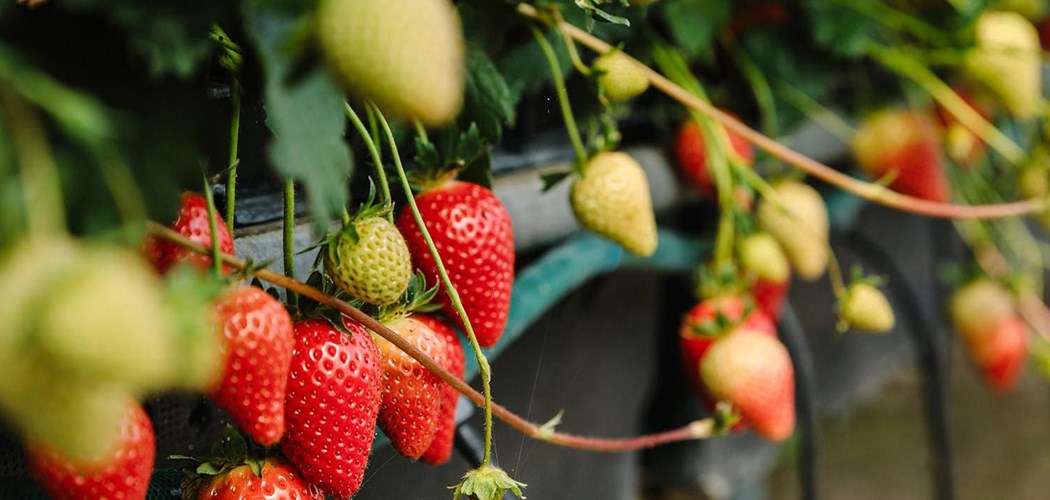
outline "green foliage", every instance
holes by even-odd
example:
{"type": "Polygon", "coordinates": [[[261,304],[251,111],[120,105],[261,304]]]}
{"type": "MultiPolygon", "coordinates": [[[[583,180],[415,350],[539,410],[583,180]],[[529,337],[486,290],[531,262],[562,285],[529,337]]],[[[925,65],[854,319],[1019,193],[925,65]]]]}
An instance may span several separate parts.
{"type": "Polygon", "coordinates": [[[274,136],[269,151],[270,162],[276,171],[301,183],[306,188],[311,213],[318,228],[323,229],[325,222],[344,208],[348,200],[347,180],[351,170],[351,157],[343,137],[346,127],[346,121],[342,111],[344,98],[327,71],[317,65],[290,81],[298,52],[284,43],[298,30],[297,19],[285,13],[258,7],[247,7],[246,14],[249,34],[258,51],[266,79],[265,100],[267,112],[267,123],[274,136]]]}
{"type": "Polygon", "coordinates": [[[660,17],[667,26],[673,41],[690,57],[702,57],[709,60],[713,55],[713,46],[716,36],[725,26],[730,18],[730,2],[703,0],[676,0],[667,3],[659,12],[660,17]]]}
{"type": "Polygon", "coordinates": [[[470,46],[467,53],[466,96],[460,123],[472,121],[476,124],[482,138],[492,144],[497,143],[501,140],[502,126],[514,123],[516,101],[503,77],[485,52],[476,46],[470,46]]]}

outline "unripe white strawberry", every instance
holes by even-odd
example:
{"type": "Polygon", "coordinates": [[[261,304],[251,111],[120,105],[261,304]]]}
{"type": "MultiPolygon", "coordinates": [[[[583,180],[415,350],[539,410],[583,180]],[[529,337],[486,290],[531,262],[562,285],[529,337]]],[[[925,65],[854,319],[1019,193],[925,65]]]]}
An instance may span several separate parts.
{"type": "Polygon", "coordinates": [[[829,258],[828,251],[829,223],[826,207],[819,193],[811,187],[799,181],[785,181],[774,186],[775,196],[773,200],[764,199],[758,208],[757,215],[758,224],[779,242],[798,275],[805,280],[813,280],[821,276],[826,270],[829,258]]]}
{"type": "Polygon", "coordinates": [[[574,212],[581,224],[595,232],[616,242],[632,253],[645,257],[652,255],[657,246],[657,231],[647,177],[642,167],[628,154],[620,152],[603,152],[591,159],[584,168],[583,177],[574,179],[571,191],[571,201],[574,212]]]}
{"type": "Polygon", "coordinates": [[[405,118],[416,118],[428,125],[443,125],[453,120],[462,106],[464,90],[464,45],[460,20],[455,7],[449,0],[321,0],[316,13],[317,39],[336,78],[350,93],[360,98],[374,101],[384,113],[405,118]]]}
{"type": "Polygon", "coordinates": [[[1038,33],[1033,25],[1021,15],[1011,12],[992,12],[983,13],[975,25],[976,47],[966,55],[963,65],[964,71],[994,94],[1015,118],[1026,121],[1035,118],[1040,109],[1041,93],[1041,48],[1038,33]]]}

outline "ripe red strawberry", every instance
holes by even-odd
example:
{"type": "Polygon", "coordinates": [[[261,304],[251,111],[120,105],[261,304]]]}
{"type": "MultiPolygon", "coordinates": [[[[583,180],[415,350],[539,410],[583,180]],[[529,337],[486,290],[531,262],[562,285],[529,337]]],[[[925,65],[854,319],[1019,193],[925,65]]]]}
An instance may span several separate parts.
{"type": "MultiPolygon", "coordinates": [[[[695,121],[690,119],[682,124],[676,137],[674,149],[678,163],[685,178],[706,196],[710,198],[716,198],[717,194],[713,178],[707,167],[707,147],[702,128],[695,121]]],[[[751,144],[738,134],[725,128],[733,152],[729,153],[736,156],[738,160],[749,166],[753,164],[754,154],[751,144]]]]}
{"type": "Polygon", "coordinates": [[[217,304],[217,315],[225,340],[225,367],[221,381],[211,394],[217,405],[227,412],[233,423],[256,442],[265,446],[276,444],[281,439],[285,429],[284,403],[295,338],[291,318],[281,303],[261,289],[254,287],[232,289],[224,295],[217,304]]]}
{"type": "MultiPolygon", "coordinates": [[[[716,401],[711,395],[701,378],[700,368],[703,360],[708,351],[720,336],[726,335],[738,328],[764,333],[776,337],[776,330],[773,321],[759,309],[749,309],[749,305],[745,297],[738,295],[725,295],[703,300],[687,313],[683,319],[679,334],[683,363],[687,378],[694,391],[709,410],[714,409],[716,401]]],[[[732,430],[741,430],[745,427],[741,421],[732,430]]]]}
{"type": "Polygon", "coordinates": [[[359,324],[350,320],[344,322],[350,334],[343,333],[323,320],[306,320],[294,324],[296,339],[289,376],[285,409],[286,432],[280,448],[306,479],[327,494],[340,498],[349,498],[359,489],[367,463],[375,433],[375,425],[381,399],[380,377],[380,354],[367,330],[359,324]]]}
{"type": "Polygon", "coordinates": [[[1028,357],[1028,327],[1021,316],[1015,316],[999,324],[994,328],[978,336],[970,338],[966,343],[970,357],[977,366],[985,382],[994,390],[1001,393],[1009,392],[1017,385],[1028,357]]]}
{"type": "MultiPolygon", "coordinates": [[[[186,192],[181,196],[178,217],[171,227],[174,231],[196,243],[211,249],[211,234],[206,200],[201,194],[186,192]]],[[[145,244],[147,256],[158,272],[166,272],[178,263],[187,263],[201,269],[208,269],[211,264],[211,257],[202,255],[175,244],[150,235],[145,244]]],[[[219,246],[222,253],[234,255],[234,246],[232,233],[220,215],[216,213],[219,246]]],[[[232,272],[232,267],[224,266],[224,273],[232,272]]]]}
{"type": "Polygon", "coordinates": [[[854,137],[852,147],[858,163],[867,174],[876,178],[892,176],[889,186],[897,192],[936,202],[947,202],[950,197],[950,188],[941,155],[941,145],[932,121],[926,116],[907,109],[887,109],[872,115],[864,121],[854,137]]]}
{"type": "MultiPolygon", "coordinates": [[[[498,341],[504,330],[510,305],[510,297],[514,276],[514,246],[511,220],[504,206],[489,189],[471,183],[453,181],[423,192],[415,197],[422,217],[441,257],[450,279],[459,296],[481,346],[490,347],[498,341]]],[[[461,321],[441,283],[433,258],[411,212],[405,209],[396,222],[408,244],[414,265],[425,273],[427,282],[440,284],[438,298],[449,317],[462,327],[461,321]]]]}
{"type": "Polygon", "coordinates": [[[744,421],[763,437],[775,441],[781,441],[789,437],[793,432],[795,421],[794,394],[794,373],[790,357],[786,349],[775,336],[745,328],[741,328],[716,340],[701,362],[701,377],[714,399],[731,403],[740,413],[744,421]]]}
{"type": "Polygon", "coordinates": [[[999,392],[1007,392],[1015,386],[1023,369],[1028,353],[1027,326],[1018,313],[1014,300],[1008,289],[990,279],[978,279],[957,290],[950,300],[950,311],[954,326],[961,336],[971,359],[980,371],[984,379],[991,388],[999,392]]]}
{"type": "MultiPolygon", "coordinates": [[[[447,462],[450,458],[453,447],[456,427],[455,415],[460,393],[455,388],[442,382],[444,392],[438,416],[437,429],[433,441],[430,446],[421,457],[426,464],[439,465],[447,462]]],[[[464,379],[465,371],[465,354],[456,332],[448,325],[442,321],[431,316],[417,314],[412,317],[430,328],[437,334],[438,339],[443,345],[444,356],[434,358],[440,365],[460,379],[464,379]]]]}
{"type": "Polygon", "coordinates": [[[280,459],[271,457],[264,460],[261,467],[261,476],[257,476],[249,465],[241,465],[214,477],[205,488],[200,489],[196,498],[200,500],[253,500],[257,499],[290,500],[323,500],[324,496],[301,477],[294,467],[280,459]]]}
{"type": "MultiPolygon", "coordinates": [[[[378,417],[378,424],[392,444],[400,453],[413,460],[418,459],[430,446],[437,430],[439,410],[445,394],[440,379],[409,355],[381,337],[375,336],[375,342],[382,356],[382,402],[378,417]]],[[[410,317],[396,320],[386,325],[433,359],[445,358],[444,344],[430,327],[414,318],[410,317]]]]}
{"type": "Polygon", "coordinates": [[[764,232],[758,232],[745,237],[740,244],[739,250],[740,264],[743,271],[754,278],[751,288],[751,293],[758,308],[775,321],[779,319],[791,278],[790,267],[787,257],[775,238],[764,232]]]}
{"type": "Polygon", "coordinates": [[[153,427],[147,415],[137,402],[129,401],[123,419],[119,440],[108,453],[87,461],[71,460],[62,456],[49,446],[29,443],[27,447],[28,467],[41,488],[51,497],[72,500],[93,500],[102,498],[131,500],[146,498],[155,456],[155,439],[153,427]]]}
{"type": "Polygon", "coordinates": [[[1046,18],[1039,22],[1038,26],[1038,30],[1039,34],[1040,44],[1044,51],[1050,50],[1050,18],[1046,18]]]}

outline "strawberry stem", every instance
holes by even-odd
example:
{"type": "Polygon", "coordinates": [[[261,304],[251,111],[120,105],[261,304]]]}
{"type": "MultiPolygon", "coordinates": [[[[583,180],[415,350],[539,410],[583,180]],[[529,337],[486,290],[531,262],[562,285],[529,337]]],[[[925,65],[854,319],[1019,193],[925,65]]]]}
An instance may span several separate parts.
{"type": "Polygon", "coordinates": [[[492,401],[490,380],[491,376],[488,362],[480,347],[468,316],[463,306],[457,291],[451,282],[440,255],[432,239],[416,204],[410,184],[401,161],[399,152],[389,125],[382,113],[374,104],[370,104],[385,134],[393,159],[394,164],[409,206],[417,225],[421,232],[432,256],[445,290],[463,325],[478,363],[481,377],[484,396],[485,430],[484,449],[481,467],[489,466],[491,459],[492,429],[492,401]]]}
{"type": "MultiPolygon", "coordinates": [[[[735,235],[734,215],[735,211],[734,185],[726,153],[731,147],[724,127],[716,127],[712,120],[694,111],[690,111],[690,115],[704,133],[707,164],[710,169],[715,182],[720,210],[720,219],[716,235],[713,265],[714,270],[720,270],[731,264],[733,257],[733,243],[735,235]]],[[[656,43],[653,48],[654,59],[664,72],[698,99],[708,103],[707,95],[699,81],[693,76],[681,54],[660,43],[656,43]]]]}
{"type": "MultiPolygon", "coordinates": [[[[282,243],[283,247],[283,257],[284,273],[288,278],[295,279],[294,243],[295,207],[294,208],[295,196],[294,181],[286,178],[284,186],[284,210],[282,243]]],[[[287,295],[288,305],[294,309],[298,307],[298,296],[294,291],[289,290],[287,295]]]]}
{"type": "MultiPolygon", "coordinates": [[[[383,165],[379,149],[369,132],[365,127],[361,119],[347,101],[344,101],[344,109],[346,114],[361,137],[372,159],[376,172],[380,187],[381,196],[380,201],[381,204],[391,204],[392,200],[389,185],[383,165]]],[[[393,209],[387,213],[387,220],[393,222],[393,209]]]]}
{"type": "Polygon", "coordinates": [[[222,279],[222,265],[220,257],[221,253],[218,234],[217,211],[210,185],[206,176],[202,176],[203,180],[203,191],[208,212],[208,220],[210,236],[212,263],[212,270],[216,277],[222,279]]]}
{"type": "Polygon", "coordinates": [[[588,159],[571,107],[560,65],[551,45],[543,34],[534,27],[530,27],[531,31],[547,60],[552,77],[552,82],[556,92],[561,112],[576,158],[577,167],[583,165],[588,159]]]}
{"type": "Polygon", "coordinates": [[[723,37],[722,44],[741,73],[748,82],[761,116],[762,132],[771,137],[780,136],[774,95],[769,80],[759,67],[750,56],[741,44],[735,42],[728,37],[723,37]]]}
{"type": "Polygon", "coordinates": [[[241,111],[241,100],[239,79],[233,74],[230,85],[231,99],[231,114],[228,167],[226,183],[226,195],[225,218],[227,224],[232,228],[234,223],[237,173],[240,123],[241,111]]]}
{"type": "Polygon", "coordinates": [[[778,81],[776,87],[779,95],[788,103],[818,124],[837,139],[846,145],[850,144],[856,131],[852,126],[841,118],[835,113],[817,101],[796,88],[783,81],[778,81]]]}
{"type": "MultiPolygon", "coordinates": [[[[307,284],[264,268],[248,269],[247,262],[232,255],[221,254],[223,263],[237,269],[246,270],[253,276],[311,299],[334,309],[379,335],[413,358],[443,381],[465,396],[475,405],[481,407],[486,405],[486,398],[468,384],[445,369],[421,350],[375,319],[344,301],[329,295],[307,284]]],[[[587,450],[609,452],[629,451],[653,447],[674,442],[708,438],[716,435],[714,421],[710,418],[694,421],[682,427],[654,434],[625,438],[606,438],[576,435],[558,432],[552,428],[530,422],[489,399],[493,415],[528,437],[565,447],[587,450]]],[[[209,254],[207,248],[184,237],[167,227],[150,219],[147,223],[147,230],[150,234],[200,254],[209,254]]]]}
{"type": "Polygon", "coordinates": [[[0,109],[6,119],[11,136],[11,144],[18,163],[23,185],[23,199],[29,232],[33,234],[62,233],[65,229],[64,208],[60,190],[61,183],[59,174],[51,152],[45,130],[38,114],[25,102],[14,88],[5,84],[0,84],[0,109]]]}
{"type": "MultiPolygon", "coordinates": [[[[686,107],[715,120],[761,149],[791,165],[859,197],[899,210],[932,217],[981,219],[1009,217],[1044,211],[1050,206],[1044,199],[1028,199],[1009,203],[972,206],[957,205],[930,201],[890,191],[884,187],[855,178],[782,145],[725,113],[697,98],[651,68],[632,58],[654,87],[686,107]]],[[[578,42],[598,53],[604,53],[613,49],[608,43],[566,22],[558,26],[578,42]]],[[[519,3],[515,9],[522,16],[542,22],[544,18],[535,7],[526,3],[519,3]]]]}

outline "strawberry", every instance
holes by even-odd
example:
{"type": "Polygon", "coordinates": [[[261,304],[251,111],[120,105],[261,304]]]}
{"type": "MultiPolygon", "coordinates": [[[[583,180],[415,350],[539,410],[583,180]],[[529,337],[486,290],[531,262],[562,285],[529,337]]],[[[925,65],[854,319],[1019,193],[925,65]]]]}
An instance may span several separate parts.
{"type": "Polygon", "coordinates": [[[1000,323],[990,330],[969,339],[965,342],[971,359],[977,366],[985,382],[994,390],[1001,393],[1008,392],[1016,387],[1028,356],[1028,328],[1024,320],[1018,315],[1000,323]]]}
{"type": "Polygon", "coordinates": [[[1038,27],[1038,31],[1040,40],[1040,44],[1044,51],[1050,50],[1050,18],[1046,18],[1039,22],[1038,27]]]}
{"type": "Polygon", "coordinates": [[[614,50],[604,54],[594,61],[593,68],[598,74],[597,79],[602,93],[610,102],[621,102],[629,100],[645,92],[649,86],[649,80],[634,61],[622,52],[614,50]]]}
{"type": "Polygon", "coordinates": [[[986,11],[977,20],[975,26],[975,47],[966,54],[962,67],[965,73],[975,82],[987,89],[1002,103],[1009,113],[1019,120],[1028,121],[1036,117],[1041,108],[1040,103],[1042,99],[1041,54],[1039,34],[1030,22],[1016,12],[986,11]]]}
{"type": "Polygon", "coordinates": [[[800,277],[806,280],[813,280],[821,276],[826,270],[829,256],[828,251],[829,223],[826,207],[819,193],[811,187],[801,182],[789,180],[780,182],[774,186],[775,199],[771,200],[765,199],[759,206],[757,212],[758,225],[776,239],[787,256],[792,267],[800,277]]]}
{"type": "Polygon", "coordinates": [[[285,416],[286,431],[280,448],[308,482],[318,487],[326,494],[340,498],[350,498],[361,485],[375,433],[375,424],[382,396],[379,382],[382,375],[380,354],[367,330],[359,324],[347,319],[344,324],[351,334],[343,333],[324,320],[303,320],[294,325],[296,340],[288,382],[285,416]]]}
{"type": "Polygon", "coordinates": [[[878,179],[890,177],[889,188],[901,193],[936,202],[947,202],[950,197],[950,188],[940,152],[941,146],[932,121],[924,115],[905,109],[888,109],[876,113],[865,119],[853,138],[852,147],[858,163],[867,174],[878,179]]]}
{"type": "MultiPolygon", "coordinates": [[[[425,191],[415,197],[421,215],[441,257],[450,280],[457,292],[481,346],[490,347],[498,341],[504,330],[510,305],[510,298],[514,275],[514,245],[511,221],[506,209],[490,190],[476,184],[453,181],[425,191]]],[[[441,283],[433,257],[411,211],[405,210],[398,218],[397,225],[406,239],[414,265],[425,273],[427,283],[441,283]]],[[[463,326],[442,284],[438,297],[447,315],[463,326]]]]}
{"type": "Polygon", "coordinates": [[[787,290],[790,284],[790,265],[784,252],[772,236],[764,232],[759,232],[747,236],[741,242],[739,248],[739,260],[742,270],[754,278],[751,288],[751,293],[759,309],[776,322],[780,316],[787,290]]]}
{"type": "Polygon", "coordinates": [[[199,500],[245,500],[266,499],[299,500],[324,500],[324,496],[304,480],[294,467],[279,458],[272,457],[263,460],[260,469],[261,474],[257,475],[248,464],[240,465],[213,477],[205,488],[200,489],[196,497],[199,500]]]}
{"type": "MultiPolygon", "coordinates": [[[[196,243],[211,249],[211,234],[206,200],[201,194],[186,192],[181,195],[178,217],[171,227],[174,231],[196,243]]],[[[211,257],[196,253],[174,243],[149,235],[146,240],[146,254],[158,272],[165,273],[177,264],[186,263],[201,269],[207,269],[212,265],[211,257]]],[[[220,215],[216,213],[219,248],[221,252],[230,255],[234,255],[234,245],[232,233],[220,215]]],[[[232,272],[232,267],[223,265],[224,273],[232,272]]]]}
{"type": "Polygon", "coordinates": [[[219,324],[225,339],[225,366],[220,384],[210,393],[217,405],[228,413],[233,423],[261,445],[270,446],[279,442],[285,430],[284,405],[289,372],[295,341],[291,318],[281,303],[261,289],[253,286],[230,290],[219,301],[216,308],[219,324]]]}
{"type": "Polygon", "coordinates": [[[153,427],[148,417],[139,404],[133,401],[126,401],[119,422],[120,431],[118,439],[104,452],[87,460],[73,459],[47,445],[31,442],[27,446],[27,462],[30,471],[42,489],[52,498],[93,500],[101,498],[120,499],[145,499],[149,487],[155,455],[155,439],[153,427]]]}
{"type": "Polygon", "coordinates": [[[464,91],[464,42],[459,16],[455,7],[450,0],[321,0],[315,16],[317,40],[332,72],[349,92],[363,99],[374,101],[384,112],[407,118],[416,118],[428,125],[443,125],[453,120],[462,106],[464,91]]]}
{"type": "Polygon", "coordinates": [[[839,305],[840,330],[851,328],[879,333],[886,332],[893,328],[895,320],[894,312],[885,295],[877,288],[871,284],[863,282],[855,282],[849,286],[839,305]]]}
{"type": "MultiPolygon", "coordinates": [[[[965,168],[972,166],[985,151],[986,145],[975,133],[965,126],[946,108],[939,104],[935,108],[935,114],[948,157],[959,166],[965,168]]],[[[987,121],[991,120],[992,116],[988,107],[978,101],[973,94],[961,87],[953,87],[953,91],[960,97],[965,104],[987,121]]]]}
{"type": "Polygon", "coordinates": [[[1007,288],[996,282],[986,278],[982,278],[973,281],[955,291],[950,299],[949,305],[950,315],[954,326],[965,339],[978,336],[1002,323],[1012,319],[1017,313],[1016,303],[1011,293],[1007,288]]]}
{"type": "MultiPolygon", "coordinates": [[[[690,119],[684,122],[679,129],[674,146],[675,155],[682,173],[689,182],[706,196],[713,199],[718,196],[712,175],[707,166],[707,147],[703,130],[695,120],[690,119]]],[[[738,134],[722,127],[727,135],[732,151],[727,153],[735,156],[734,160],[748,166],[753,164],[754,154],[751,144],[738,134]]]]}
{"type": "MultiPolygon", "coordinates": [[[[460,392],[446,383],[441,383],[444,391],[437,420],[437,429],[433,441],[420,458],[427,464],[438,465],[445,463],[450,459],[455,437],[456,424],[455,415],[460,392]]],[[[465,374],[465,353],[456,333],[450,326],[438,319],[428,315],[417,314],[411,317],[433,330],[442,346],[437,352],[444,352],[444,356],[434,358],[440,365],[459,379],[463,379],[465,374]]]]}
{"type": "MultiPolygon", "coordinates": [[[[762,310],[752,309],[744,296],[730,294],[703,300],[690,310],[683,319],[679,334],[683,363],[687,378],[694,391],[709,410],[714,410],[716,402],[701,379],[700,366],[707,352],[718,338],[728,334],[739,327],[776,337],[776,330],[773,322],[762,310]]],[[[743,430],[746,425],[741,422],[734,426],[732,430],[743,430]]]]}
{"type": "Polygon", "coordinates": [[[787,350],[775,336],[742,327],[716,340],[700,363],[701,378],[715,399],[731,403],[746,423],[762,436],[773,441],[781,441],[789,437],[793,432],[795,421],[794,396],[794,370],[787,350]]]}
{"type": "MultiPolygon", "coordinates": [[[[374,339],[382,357],[382,401],[378,417],[378,424],[395,448],[406,457],[416,461],[429,447],[437,430],[439,410],[445,394],[440,379],[407,354],[377,334],[374,339]]],[[[388,327],[432,358],[444,358],[443,343],[429,326],[409,316],[387,323],[388,327]]]]}
{"type": "Polygon", "coordinates": [[[652,255],[657,247],[656,225],[647,178],[644,170],[630,155],[620,152],[604,152],[596,155],[584,166],[582,176],[575,179],[571,189],[571,202],[575,215],[582,225],[622,246],[631,253],[645,257],[652,255]]]}
{"type": "Polygon", "coordinates": [[[957,290],[952,296],[949,305],[953,325],[960,335],[971,359],[980,371],[986,382],[995,390],[1001,392],[1009,391],[1015,386],[1022,371],[1028,355],[1027,326],[1017,311],[1017,306],[1009,290],[992,280],[983,278],[974,281],[957,290]]]}
{"type": "Polygon", "coordinates": [[[324,256],[324,264],[329,276],[338,287],[354,297],[378,305],[385,305],[397,301],[408,287],[413,271],[410,253],[404,238],[397,227],[379,213],[372,213],[361,218],[355,218],[329,241],[324,256]]]}

